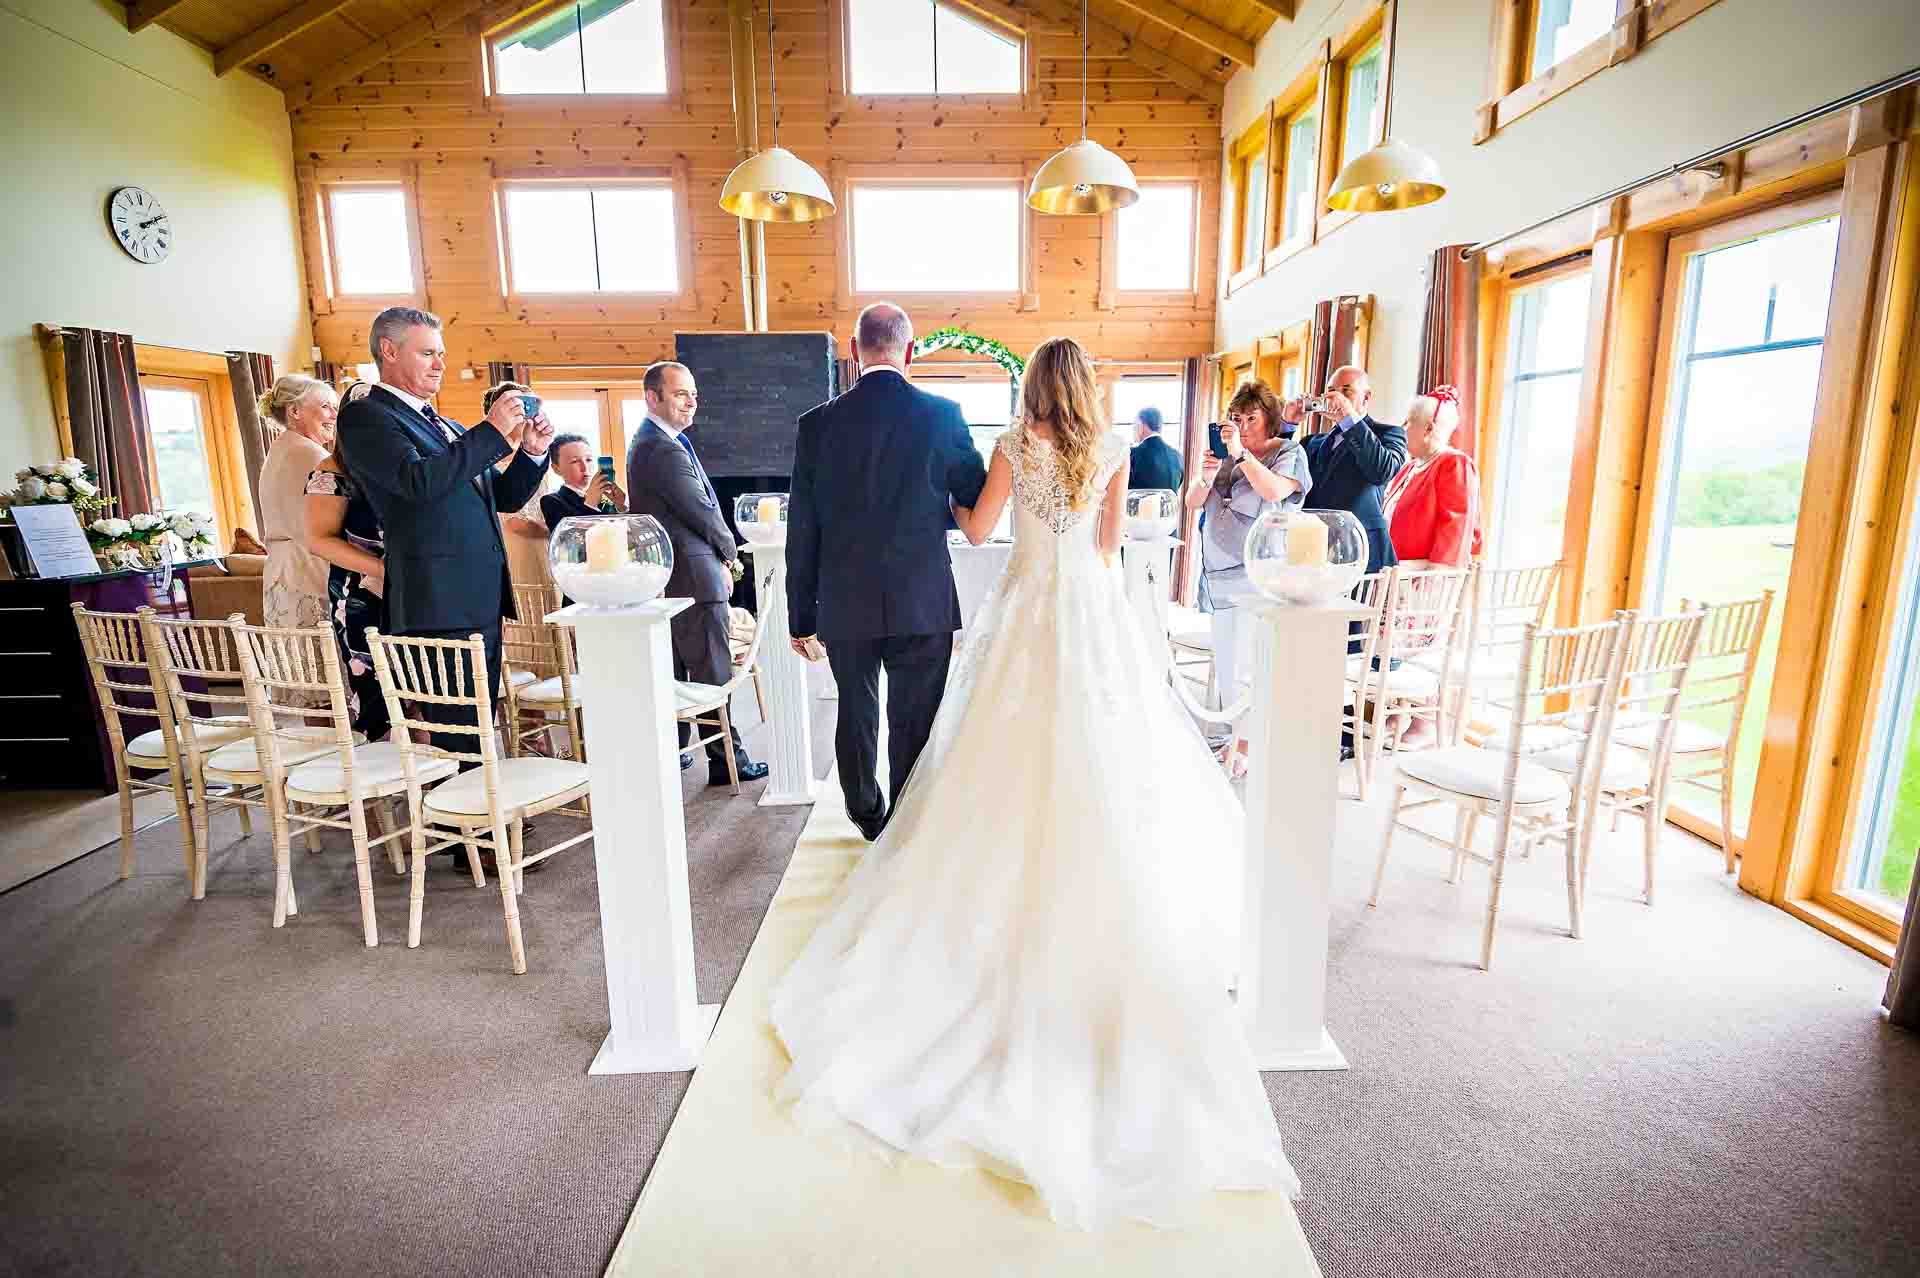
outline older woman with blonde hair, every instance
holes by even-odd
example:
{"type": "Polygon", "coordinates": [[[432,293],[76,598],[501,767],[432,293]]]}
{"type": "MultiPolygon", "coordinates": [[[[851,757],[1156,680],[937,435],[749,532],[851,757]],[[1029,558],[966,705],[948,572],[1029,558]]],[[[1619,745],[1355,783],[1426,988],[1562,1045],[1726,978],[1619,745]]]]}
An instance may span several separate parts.
{"type": "Polygon", "coordinates": [[[1460,421],[1460,404],[1456,388],[1444,384],[1412,401],[1406,419],[1409,459],[1387,486],[1383,506],[1389,525],[1391,542],[1403,568],[1460,568],[1480,553],[1479,480],[1472,459],[1449,443],[1460,421]]]}
{"type": "Polygon", "coordinates": [[[308,628],[328,624],[328,564],[311,548],[306,533],[305,491],[309,474],[328,457],[334,445],[339,399],[331,386],[306,374],[290,374],[281,377],[257,401],[259,416],[276,434],[262,465],[258,485],[263,540],[268,552],[263,577],[262,617],[268,626],[308,628]]]}

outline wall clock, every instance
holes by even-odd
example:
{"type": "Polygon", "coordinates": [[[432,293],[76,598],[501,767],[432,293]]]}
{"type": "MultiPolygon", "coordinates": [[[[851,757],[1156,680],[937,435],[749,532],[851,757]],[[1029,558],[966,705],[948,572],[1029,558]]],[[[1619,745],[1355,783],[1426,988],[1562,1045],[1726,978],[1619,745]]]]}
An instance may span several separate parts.
{"type": "Polygon", "coordinates": [[[169,217],[153,196],[142,187],[129,186],[116,189],[110,197],[107,213],[110,229],[125,252],[137,261],[146,264],[157,264],[166,258],[170,250],[173,234],[169,217]]]}

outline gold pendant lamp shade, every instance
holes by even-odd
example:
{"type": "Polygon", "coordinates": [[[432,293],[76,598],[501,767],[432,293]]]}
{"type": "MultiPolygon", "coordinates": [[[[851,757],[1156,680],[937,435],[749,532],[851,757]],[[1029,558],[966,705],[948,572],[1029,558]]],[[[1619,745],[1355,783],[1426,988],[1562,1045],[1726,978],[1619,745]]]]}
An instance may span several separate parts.
{"type": "Polygon", "coordinates": [[[1086,80],[1088,25],[1086,0],[1083,0],[1082,42],[1082,138],[1053,155],[1034,175],[1027,199],[1028,206],[1041,213],[1064,215],[1099,214],[1133,205],[1140,197],[1138,183],[1126,161],[1086,136],[1087,109],[1086,80]]]}
{"type": "Polygon", "coordinates": [[[1446,188],[1434,159],[1416,148],[1396,140],[1390,139],[1354,158],[1342,168],[1329,195],[1328,206],[1336,210],[1370,212],[1401,210],[1430,203],[1444,196],[1446,188]]]}
{"type": "MultiPolygon", "coordinates": [[[[1440,199],[1447,191],[1436,162],[1420,149],[1385,135],[1381,144],[1349,160],[1341,169],[1326,200],[1330,210],[1368,213],[1411,209],[1440,199]]],[[[1398,4],[1389,6],[1389,26],[1386,34],[1388,62],[1386,84],[1393,85],[1392,67],[1398,51],[1397,30],[1398,4]]],[[[1385,103],[1389,123],[1382,133],[1390,135],[1391,99],[1385,103]]]]}
{"type": "Polygon", "coordinates": [[[767,222],[809,222],[833,216],[837,206],[827,183],[814,168],[778,144],[779,113],[777,95],[778,56],[773,47],[773,3],[768,0],[768,42],[773,145],[747,158],[730,172],[723,189],[720,202],[722,209],[739,218],[767,222]]]}
{"type": "Polygon", "coordinates": [[[826,181],[809,165],[784,148],[775,146],[762,150],[737,166],[728,176],[720,199],[721,208],[736,217],[766,222],[809,222],[832,216],[837,207],[826,181]]]}

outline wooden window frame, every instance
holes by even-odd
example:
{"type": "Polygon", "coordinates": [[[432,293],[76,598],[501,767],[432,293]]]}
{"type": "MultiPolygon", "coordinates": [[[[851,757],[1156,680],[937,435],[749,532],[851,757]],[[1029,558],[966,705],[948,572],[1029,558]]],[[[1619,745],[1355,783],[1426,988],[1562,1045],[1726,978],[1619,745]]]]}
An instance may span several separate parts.
{"type": "Polygon", "coordinates": [[[1037,103],[1037,62],[1029,31],[1017,20],[1019,10],[994,4],[994,0],[939,0],[941,6],[959,13],[963,18],[1017,44],[1020,52],[1020,91],[1013,93],[856,94],[851,90],[852,34],[848,0],[829,0],[828,105],[832,112],[919,112],[948,111],[961,108],[1015,108],[1025,111],[1037,103]]]}
{"type": "Polygon", "coordinates": [[[617,110],[648,109],[664,115],[683,113],[686,107],[684,68],[686,60],[680,0],[661,0],[663,39],[667,87],[663,93],[566,93],[510,94],[495,89],[499,81],[496,56],[496,42],[536,20],[558,5],[544,5],[538,12],[500,24],[481,33],[481,109],[488,111],[548,111],[588,103],[617,110]]]}
{"type": "Polygon", "coordinates": [[[319,270],[310,273],[309,292],[317,314],[331,314],[336,306],[379,309],[396,305],[427,306],[427,282],[419,207],[417,171],[411,164],[399,170],[374,166],[307,165],[299,175],[312,191],[312,198],[305,212],[303,231],[309,241],[309,260],[318,264],[319,270]],[[348,293],[339,283],[339,254],[334,237],[331,199],[336,190],[378,188],[398,190],[402,196],[413,288],[395,293],[348,293]]]}
{"type": "Polygon", "coordinates": [[[501,295],[509,308],[530,308],[577,306],[602,307],[638,304],[649,307],[697,307],[694,284],[693,227],[689,194],[690,178],[686,158],[677,156],[671,165],[571,168],[531,167],[527,168],[495,167],[492,174],[493,213],[497,231],[501,295]],[[506,194],[513,189],[561,188],[567,189],[624,187],[671,190],[675,223],[676,288],[662,291],[616,290],[557,292],[521,292],[515,281],[512,244],[506,208],[506,194]]]}
{"type": "MultiPolygon", "coordinates": [[[[1270,204],[1263,208],[1260,222],[1255,231],[1264,242],[1251,261],[1241,265],[1246,257],[1245,237],[1247,229],[1244,211],[1249,189],[1251,164],[1256,154],[1266,160],[1271,175],[1270,151],[1272,138],[1273,104],[1268,101],[1257,119],[1238,135],[1228,150],[1227,176],[1224,189],[1233,193],[1230,202],[1223,198],[1223,206],[1231,209],[1231,224],[1225,227],[1222,242],[1229,250],[1227,257],[1227,291],[1229,295],[1250,283],[1265,272],[1264,241],[1271,211],[1270,204]]],[[[1271,182],[1266,181],[1263,198],[1270,193],[1271,182]]]]}
{"type": "Polygon", "coordinates": [[[1646,45],[1714,5],[1719,0],[1616,0],[1615,21],[1609,31],[1536,76],[1530,76],[1532,49],[1537,27],[1540,0],[1492,0],[1490,51],[1486,98],[1479,110],[1474,142],[1485,143],[1500,129],[1601,72],[1636,56],[1646,45]]]}
{"type": "Polygon", "coordinates": [[[1118,211],[1102,215],[1101,236],[1102,245],[1100,282],[1097,303],[1098,309],[1109,310],[1125,307],[1201,308],[1202,282],[1205,272],[1201,259],[1203,217],[1208,213],[1207,186],[1196,173],[1150,175],[1136,170],[1136,180],[1141,187],[1155,186],[1162,187],[1184,186],[1190,189],[1192,198],[1190,262],[1190,288],[1183,290],[1129,290],[1120,288],[1118,281],[1118,211]]]}
{"type": "Polygon", "coordinates": [[[842,313],[872,302],[900,297],[926,299],[938,296],[942,308],[1005,308],[1011,311],[1038,310],[1036,214],[1024,201],[1033,165],[1005,164],[939,164],[937,176],[902,176],[895,166],[867,164],[851,165],[835,160],[831,178],[839,211],[837,217],[839,268],[835,303],[842,313]],[[854,193],[857,188],[976,188],[1002,186],[1015,189],[1020,222],[1016,284],[1012,290],[972,291],[936,290],[917,292],[896,289],[860,291],[856,286],[855,254],[856,216],[854,193]]]}
{"type": "MultiPolygon", "coordinates": [[[[147,387],[187,389],[205,396],[207,411],[201,422],[202,440],[208,463],[210,484],[216,509],[209,512],[218,524],[222,544],[231,546],[235,527],[259,525],[251,499],[228,366],[224,355],[135,343],[136,370],[141,390],[147,387]]],[[[142,440],[148,466],[158,485],[153,438],[142,440]]]]}
{"type": "Polygon", "coordinates": [[[1324,113],[1327,104],[1330,46],[1324,41],[1317,52],[1289,86],[1273,102],[1268,162],[1269,182],[1263,271],[1272,269],[1317,241],[1325,182],[1324,125],[1315,140],[1314,169],[1310,184],[1314,199],[1313,212],[1293,236],[1284,238],[1283,202],[1289,166],[1287,142],[1292,122],[1309,109],[1324,113]]]}
{"type": "Polygon", "coordinates": [[[1350,64],[1378,41],[1381,52],[1378,121],[1368,135],[1368,150],[1381,144],[1387,135],[1392,104],[1393,6],[1398,0],[1384,0],[1347,28],[1340,37],[1330,42],[1328,67],[1323,81],[1316,241],[1359,217],[1358,211],[1329,209],[1327,202],[1338,175],[1351,158],[1344,153],[1346,114],[1346,86],[1350,64]]]}

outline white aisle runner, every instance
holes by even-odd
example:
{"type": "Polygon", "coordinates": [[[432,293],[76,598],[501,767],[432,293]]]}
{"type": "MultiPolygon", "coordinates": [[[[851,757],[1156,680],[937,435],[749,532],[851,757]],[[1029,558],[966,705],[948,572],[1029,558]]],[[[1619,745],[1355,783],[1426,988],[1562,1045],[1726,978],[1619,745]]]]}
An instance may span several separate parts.
{"type": "Polygon", "coordinates": [[[610,1276],[668,1275],[785,1278],[922,1278],[1072,1274],[1289,1278],[1320,1275],[1290,1204],[1278,1194],[1221,1194],[1192,1227],[1171,1232],[1129,1225],[1094,1235],[1054,1225],[1027,1188],[978,1171],[953,1171],[907,1158],[888,1164],[872,1154],[802,1130],[772,1102],[772,1089],[788,1062],[765,1017],[770,992],[812,933],[865,845],[846,816],[836,778],[826,782],[607,1271],[610,1276]]]}

